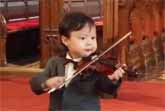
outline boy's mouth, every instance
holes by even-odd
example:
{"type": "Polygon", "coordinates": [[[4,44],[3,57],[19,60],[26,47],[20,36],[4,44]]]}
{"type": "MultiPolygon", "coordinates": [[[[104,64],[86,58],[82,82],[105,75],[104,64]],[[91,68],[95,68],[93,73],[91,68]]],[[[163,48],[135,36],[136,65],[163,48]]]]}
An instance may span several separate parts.
{"type": "Polygon", "coordinates": [[[91,49],[85,49],[86,52],[91,52],[93,50],[91,49]]]}

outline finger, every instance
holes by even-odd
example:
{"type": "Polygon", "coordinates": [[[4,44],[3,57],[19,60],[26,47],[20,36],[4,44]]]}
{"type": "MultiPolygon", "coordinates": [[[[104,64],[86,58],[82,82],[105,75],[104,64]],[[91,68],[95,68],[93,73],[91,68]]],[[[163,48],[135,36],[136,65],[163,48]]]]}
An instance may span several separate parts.
{"type": "Polygon", "coordinates": [[[115,80],[119,80],[119,77],[116,73],[115,80]]]}
{"type": "Polygon", "coordinates": [[[122,68],[120,68],[115,71],[116,75],[120,78],[121,77],[123,77],[123,73],[125,73],[123,69],[122,71],[122,68]]]}
{"type": "Polygon", "coordinates": [[[123,72],[122,74],[119,70],[118,75],[118,77],[121,78],[123,77],[123,72]]]}
{"type": "Polygon", "coordinates": [[[118,71],[115,71],[114,74],[114,78],[115,80],[119,80],[119,78],[118,71]]]}
{"type": "Polygon", "coordinates": [[[65,81],[62,79],[61,79],[60,80],[59,84],[61,84],[65,81]]]}
{"type": "Polygon", "coordinates": [[[122,64],[122,67],[127,67],[127,65],[126,64],[122,64]]]}
{"type": "Polygon", "coordinates": [[[112,80],[116,79],[116,77],[117,69],[115,72],[114,71],[112,75],[110,75],[110,76],[112,80]]]}
{"type": "Polygon", "coordinates": [[[115,79],[114,78],[114,76],[112,75],[108,75],[108,78],[111,80],[115,79]]]}
{"type": "Polygon", "coordinates": [[[125,72],[120,66],[119,71],[124,74],[125,72]]]}
{"type": "Polygon", "coordinates": [[[62,82],[62,80],[58,78],[56,84],[57,82],[57,84],[62,82]]]}
{"type": "Polygon", "coordinates": [[[124,73],[125,73],[122,69],[117,71],[119,72],[118,73],[119,77],[121,77],[122,78],[124,73]]]}
{"type": "Polygon", "coordinates": [[[51,86],[53,89],[54,87],[57,88],[58,86],[58,84],[57,83],[53,83],[51,86]]]}

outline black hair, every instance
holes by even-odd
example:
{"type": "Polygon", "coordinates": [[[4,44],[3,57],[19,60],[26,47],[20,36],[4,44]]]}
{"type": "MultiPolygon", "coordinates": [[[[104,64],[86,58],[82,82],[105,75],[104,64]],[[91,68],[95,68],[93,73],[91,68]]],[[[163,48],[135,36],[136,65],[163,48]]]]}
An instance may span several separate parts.
{"type": "Polygon", "coordinates": [[[76,31],[81,30],[86,24],[90,25],[88,26],[91,27],[95,25],[94,20],[92,18],[81,12],[72,12],[70,13],[66,13],[61,21],[59,25],[59,32],[60,36],[64,36],[69,38],[70,37],[70,33],[73,31],[76,31]]]}

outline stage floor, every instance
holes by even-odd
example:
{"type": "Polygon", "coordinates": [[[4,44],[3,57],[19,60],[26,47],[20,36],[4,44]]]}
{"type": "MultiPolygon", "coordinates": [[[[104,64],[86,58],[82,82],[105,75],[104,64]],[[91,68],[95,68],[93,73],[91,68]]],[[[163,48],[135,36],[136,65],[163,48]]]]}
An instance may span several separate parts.
{"type": "MultiPolygon", "coordinates": [[[[101,99],[101,105],[102,111],[165,111],[165,82],[154,82],[156,81],[150,82],[130,82],[124,81],[119,91],[119,95],[117,99],[101,99]]],[[[48,94],[44,94],[39,96],[33,94],[30,89],[28,82],[29,82],[30,77],[12,76],[1,76],[0,79],[0,111],[47,111],[48,107],[48,94]]]]}

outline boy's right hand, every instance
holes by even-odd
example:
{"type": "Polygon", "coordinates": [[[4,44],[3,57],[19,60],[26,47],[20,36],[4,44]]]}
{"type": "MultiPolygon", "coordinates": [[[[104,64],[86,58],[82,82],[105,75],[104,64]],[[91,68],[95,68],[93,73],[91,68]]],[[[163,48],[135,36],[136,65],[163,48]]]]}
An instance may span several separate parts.
{"type": "Polygon", "coordinates": [[[47,80],[46,80],[45,84],[48,88],[52,89],[50,88],[54,88],[58,89],[59,87],[59,86],[63,84],[65,80],[65,78],[61,76],[55,76],[57,77],[53,77],[47,80]]]}

